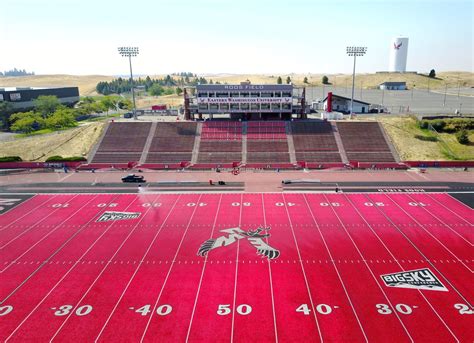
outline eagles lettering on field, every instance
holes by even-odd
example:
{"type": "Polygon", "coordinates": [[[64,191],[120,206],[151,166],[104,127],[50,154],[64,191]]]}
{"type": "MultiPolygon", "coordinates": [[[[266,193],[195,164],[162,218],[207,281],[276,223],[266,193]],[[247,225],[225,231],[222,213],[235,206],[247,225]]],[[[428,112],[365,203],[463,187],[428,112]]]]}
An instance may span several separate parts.
{"type": "Polygon", "coordinates": [[[246,239],[250,244],[256,248],[256,253],[269,259],[274,259],[278,258],[280,254],[279,250],[276,249],[267,244],[263,239],[271,235],[268,233],[261,233],[270,230],[270,227],[258,228],[255,231],[251,230],[246,231],[239,228],[232,228],[221,230],[219,231],[227,235],[220,236],[216,239],[212,238],[204,242],[200,247],[197,254],[202,257],[204,257],[208,254],[210,250],[231,245],[239,240],[246,239]]]}

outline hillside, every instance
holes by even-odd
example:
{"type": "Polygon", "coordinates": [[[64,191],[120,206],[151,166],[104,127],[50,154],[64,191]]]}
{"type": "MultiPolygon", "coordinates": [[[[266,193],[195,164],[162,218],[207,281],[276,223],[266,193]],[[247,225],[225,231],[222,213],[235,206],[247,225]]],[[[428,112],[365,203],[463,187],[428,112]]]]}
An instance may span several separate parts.
{"type": "MultiPolygon", "coordinates": [[[[362,88],[375,88],[379,84],[385,81],[406,81],[409,88],[426,89],[429,83],[430,89],[443,89],[446,82],[450,88],[455,87],[459,84],[463,87],[474,87],[474,73],[466,72],[439,72],[436,79],[431,79],[423,75],[415,74],[378,73],[374,74],[356,74],[357,86],[359,88],[362,82],[362,88]]],[[[94,75],[39,75],[16,77],[0,77],[0,87],[29,86],[36,87],[59,86],[79,86],[81,96],[96,95],[95,88],[98,82],[112,80],[114,76],[94,75]]],[[[272,75],[256,74],[206,74],[200,75],[215,82],[218,81],[222,83],[238,83],[248,80],[255,84],[268,83],[276,83],[279,75],[285,83],[287,75],[291,78],[293,83],[297,85],[303,85],[304,77],[307,77],[310,85],[320,86],[323,74],[280,74],[276,73],[272,75]]],[[[336,86],[350,85],[352,81],[352,75],[346,74],[327,74],[330,83],[336,86]]],[[[149,75],[153,78],[160,78],[167,75],[149,75]]]]}
{"type": "Polygon", "coordinates": [[[79,87],[80,96],[96,95],[95,88],[98,82],[103,81],[109,81],[115,78],[111,76],[95,75],[88,75],[84,76],[74,75],[64,75],[58,74],[56,75],[38,75],[15,77],[0,77],[0,87],[17,87],[15,86],[24,87],[50,87],[73,86],[79,87]]]}
{"type": "Polygon", "coordinates": [[[12,141],[4,142],[0,142],[0,156],[19,156],[25,161],[45,161],[49,156],[59,155],[64,157],[77,156],[87,156],[90,151],[99,138],[105,126],[105,122],[94,122],[92,123],[87,123],[79,127],[63,131],[58,131],[53,133],[16,139],[12,141]]]}

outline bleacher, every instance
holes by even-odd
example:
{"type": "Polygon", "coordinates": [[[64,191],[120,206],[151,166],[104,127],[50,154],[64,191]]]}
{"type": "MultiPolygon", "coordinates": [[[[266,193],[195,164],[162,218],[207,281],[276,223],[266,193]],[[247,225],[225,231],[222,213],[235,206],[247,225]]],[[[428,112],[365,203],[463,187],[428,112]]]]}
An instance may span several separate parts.
{"type": "Polygon", "coordinates": [[[151,126],[151,122],[143,123],[135,123],[111,122],[104,136],[98,149],[92,160],[92,163],[102,163],[106,162],[115,163],[124,163],[139,160],[145,145],[151,126]]]}
{"type": "Polygon", "coordinates": [[[329,122],[308,122],[292,122],[291,127],[296,159],[297,161],[316,162],[341,162],[341,158],[333,131],[332,126],[329,122]]]}
{"type": "Polygon", "coordinates": [[[281,121],[260,121],[256,122],[247,122],[247,163],[289,163],[290,159],[289,150],[286,132],[286,123],[281,121]]]}
{"type": "Polygon", "coordinates": [[[381,129],[377,122],[338,122],[337,125],[346,154],[350,161],[369,162],[394,162],[396,161],[381,129]]]}
{"type": "Polygon", "coordinates": [[[197,123],[191,122],[164,122],[158,124],[151,143],[146,159],[146,163],[177,163],[185,161],[190,162],[192,158],[193,149],[196,135],[197,123]]]}
{"type": "Polygon", "coordinates": [[[202,124],[200,147],[197,162],[200,163],[225,163],[238,162],[242,161],[242,122],[224,121],[207,121],[202,124]]]}

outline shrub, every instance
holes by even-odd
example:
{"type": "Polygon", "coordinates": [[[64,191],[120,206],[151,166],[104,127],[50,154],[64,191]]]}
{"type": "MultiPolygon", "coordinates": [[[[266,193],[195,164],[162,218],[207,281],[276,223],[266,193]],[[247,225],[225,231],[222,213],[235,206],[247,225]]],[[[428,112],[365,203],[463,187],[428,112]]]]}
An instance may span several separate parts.
{"type": "Polygon", "coordinates": [[[46,162],[70,162],[84,161],[88,160],[84,157],[80,156],[64,157],[56,155],[57,156],[52,156],[47,159],[46,162]]]}
{"type": "Polygon", "coordinates": [[[439,132],[443,130],[446,125],[446,122],[443,120],[432,120],[430,124],[435,130],[439,132]]]}
{"type": "Polygon", "coordinates": [[[434,142],[438,141],[437,137],[431,136],[415,135],[415,138],[423,141],[427,141],[434,142]]]}
{"type": "Polygon", "coordinates": [[[0,162],[21,162],[22,160],[22,158],[18,156],[3,156],[5,157],[0,157],[0,162]]]}
{"type": "Polygon", "coordinates": [[[459,143],[462,144],[466,145],[469,144],[469,138],[467,130],[462,130],[456,133],[456,137],[459,143]]]}
{"type": "Polygon", "coordinates": [[[418,122],[418,126],[422,129],[428,129],[429,123],[427,120],[422,120],[418,122]]]}

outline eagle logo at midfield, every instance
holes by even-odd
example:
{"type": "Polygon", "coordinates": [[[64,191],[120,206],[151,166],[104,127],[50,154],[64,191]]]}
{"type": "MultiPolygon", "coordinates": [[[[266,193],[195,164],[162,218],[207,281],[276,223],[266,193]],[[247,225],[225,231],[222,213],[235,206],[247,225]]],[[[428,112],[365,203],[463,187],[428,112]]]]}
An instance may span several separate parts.
{"type": "Polygon", "coordinates": [[[401,43],[397,45],[396,43],[393,43],[394,47],[395,50],[399,50],[402,45],[402,41],[401,43]]]}
{"type": "Polygon", "coordinates": [[[230,245],[241,239],[247,239],[247,241],[257,249],[256,253],[269,259],[274,259],[278,258],[280,254],[279,250],[275,249],[263,241],[263,238],[269,237],[270,233],[265,233],[261,234],[262,231],[269,231],[270,227],[261,228],[261,226],[254,231],[250,230],[246,231],[237,227],[228,229],[220,230],[220,232],[228,234],[229,235],[223,235],[215,239],[212,238],[204,242],[200,247],[197,254],[198,256],[205,257],[210,250],[230,245]]]}

